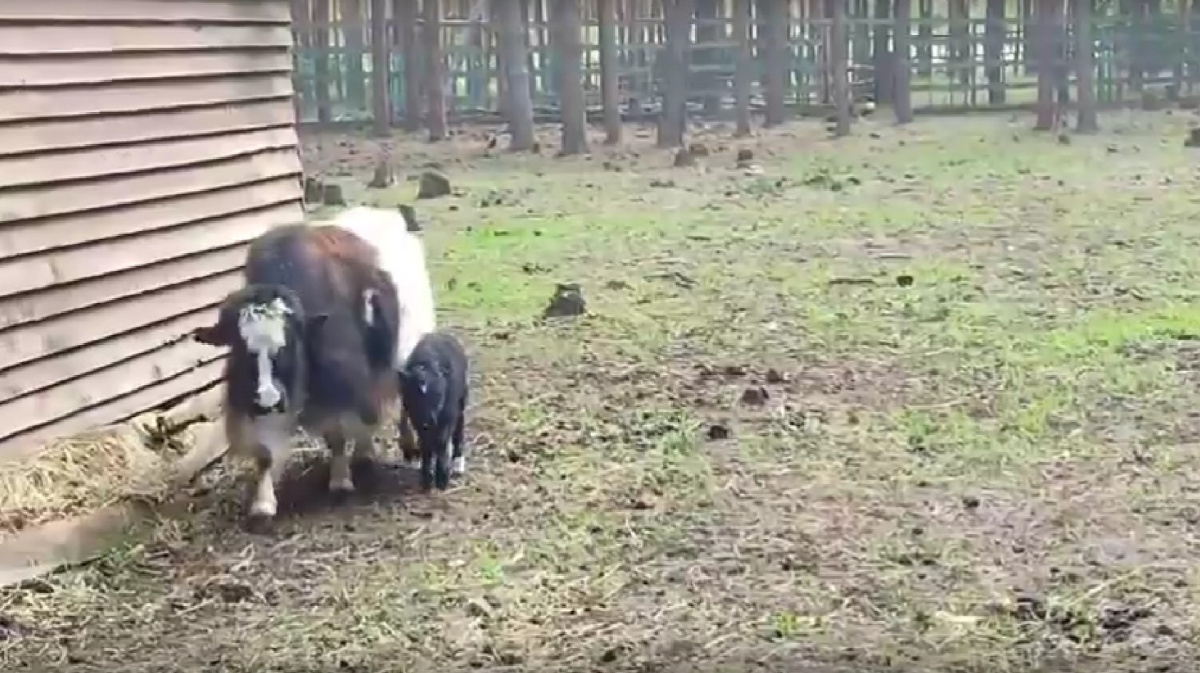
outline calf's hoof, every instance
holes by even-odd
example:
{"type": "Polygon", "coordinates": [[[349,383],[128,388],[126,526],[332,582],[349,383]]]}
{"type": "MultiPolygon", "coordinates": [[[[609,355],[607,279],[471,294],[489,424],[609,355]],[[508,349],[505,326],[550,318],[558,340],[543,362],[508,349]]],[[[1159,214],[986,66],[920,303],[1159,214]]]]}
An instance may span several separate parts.
{"type": "Polygon", "coordinates": [[[436,488],[443,491],[448,489],[450,483],[451,473],[449,469],[439,467],[435,472],[433,478],[434,484],[436,488]]]}

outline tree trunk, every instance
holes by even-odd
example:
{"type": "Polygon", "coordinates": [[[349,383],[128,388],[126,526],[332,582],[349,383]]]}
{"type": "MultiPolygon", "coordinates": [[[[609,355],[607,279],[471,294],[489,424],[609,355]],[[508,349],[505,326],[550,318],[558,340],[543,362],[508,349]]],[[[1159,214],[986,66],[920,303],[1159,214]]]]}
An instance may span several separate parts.
{"type": "Polygon", "coordinates": [[[985,65],[988,84],[988,102],[992,105],[1000,105],[1005,103],[1006,92],[1003,74],[1003,49],[1007,27],[1005,14],[1006,6],[1006,0],[987,0],[986,11],[985,48],[985,65]]]}
{"type": "Polygon", "coordinates": [[[618,74],[615,21],[615,0],[598,0],[600,65],[601,73],[601,90],[604,124],[606,136],[605,143],[611,145],[619,144],[621,140],[622,123],[619,105],[618,74]]]}
{"type": "Polygon", "coordinates": [[[969,67],[965,64],[969,60],[968,23],[968,4],[966,0],[949,0],[948,10],[949,18],[949,77],[952,83],[967,84],[969,80],[969,67]]]}
{"type": "MultiPolygon", "coordinates": [[[[695,0],[695,14],[697,43],[705,46],[693,46],[691,61],[700,66],[711,66],[717,63],[717,48],[711,45],[724,41],[723,37],[719,37],[718,27],[718,0],[695,0]]],[[[689,86],[689,90],[703,92],[703,110],[707,116],[716,116],[720,111],[722,94],[717,91],[720,81],[710,69],[695,75],[695,88],[689,86]]]]}
{"type": "Polygon", "coordinates": [[[931,21],[933,17],[933,0],[918,0],[919,23],[918,30],[918,75],[924,78],[932,77],[932,38],[933,34],[931,21]]]}
{"type": "Polygon", "coordinates": [[[1094,0],[1072,0],[1072,12],[1074,17],[1075,47],[1075,66],[1077,81],[1078,105],[1076,130],[1080,133],[1093,133],[1099,131],[1094,86],[1094,57],[1091,30],[1094,0]]]}
{"type": "Polygon", "coordinates": [[[734,86],[736,102],[736,136],[748,136],[751,132],[750,98],[753,73],[753,58],[750,31],[753,0],[732,0],[733,20],[733,39],[738,43],[734,80],[734,86]]]}
{"type": "MultiPolygon", "coordinates": [[[[872,61],[875,74],[874,79],[874,99],[878,104],[891,103],[893,99],[892,90],[894,82],[894,58],[889,49],[890,37],[888,27],[885,23],[876,23],[874,28],[872,61]]],[[[875,0],[874,18],[879,21],[886,21],[889,17],[891,0],[875,0]]]]}
{"type": "MultiPolygon", "coordinates": [[[[308,15],[309,11],[308,0],[290,0],[290,11],[294,40],[294,48],[292,53],[293,63],[293,72],[298,74],[301,70],[299,66],[299,59],[302,53],[312,53],[307,49],[310,39],[311,27],[308,15]]],[[[303,80],[293,77],[293,84],[294,88],[293,101],[294,123],[299,124],[302,120],[304,112],[304,102],[307,97],[303,80]]]]}
{"type": "Polygon", "coordinates": [[[426,62],[426,73],[424,91],[426,95],[427,111],[426,125],[428,129],[430,141],[435,142],[447,138],[447,127],[445,97],[444,56],[441,45],[441,0],[423,0],[424,41],[426,62]]]}
{"type": "Polygon", "coordinates": [[[836,1],[833,10],[830,53],[833,64],[832,71],[836,122],[835,136],[841,137],[849,134],[850,128],[851,105],[849,88],[847,64],[848,39],[845,2],[836,1]]]}
{"type": "Polygon", "coordinates": [[[1055,24],[1054,15],[1058,13],[1055,8],[1055,4],[1061,4],[1061,0],[1037,0],[1037,14],[1034,24],[1036,32],[1035,43],[1037,70],[1037,97],[1035,130],[1051,130],[1054,124],[1057,112],[1055,97],[1057,81],[1055,65],[1059,51],[1056,31],[1061,28],[1055,24]]]}
{"type": "Polygon", "coordinates": [[[319,124],[328,124],[332,120],[330,93],[331,81],[329,63],[329,28],[331,12],[330,0],[313,0],[312,9],[312,20],[313,32],[311,37],[315,60],[314,67],[314,84],[317,109],[317,120],[319,124]]]}
{"type": "Polygon", "coordinates": [[[580,0],[551,0],[552,39],[556,58],[562,129],[561,155],[579,154],[588,152],[585,99],[583,90],[581,66],[582,58],[580,0]]]}
{"type": "Polygon", "coordinates": [[[855,23],[852,35],[850,52],[852,56],[852,64],[861,65],[871,62],[873,41],[872,36],[873,31],[877,32],[878,28],[868,23],[865,19],[869,19],[871,15],[869,0],[853,0],[853,11],[849,11],[849,17],[859,19],[855,23]]]}
{"type": "Polygon", "coordinates": [[[1039,10],[1034,0],[1020,0],[1021,40],[1020,39],[1021,54],[1019,58],[1025,75],[1036,74],[1037,31],[1036,24],[1039,10]]]}
{"type": "Polygon", "coordinates": [[[499,56],[505,73],[507,98],[503,107],[506,114],[511,139],[509,149],[515,151],[530,151],[534,145],[533,110],[529,81],[530,77],[521,8],[522,0],[495,0],[493,16],[498,33],[497,37],[499,56]]]}
{"type": "MultiPolygon", "coordinates": [[[[536,80],[538,71],[533,46],[533,32],[530,20],[530,2],[540,2],[540,0],[520,0],[520,31],[526,60],[527,72],[528,94],[531,101],[538,100],[539,88],[536,80]]],[[[544,68],[545,51],[543,49],[541,64],[544,68]]]]}
{"type": "MultiPolygon", "coordinates": [[[[765,52],[763,82],[765,105],[764,127],[771,127],[783,124],[785,120],[784,100],[788,67],[787,60],[787,39],[789,28],[789,5],[787,0],[759,0],[759,28],[764,38],[765,52]]],[[[846,0],[838,0],[840,4],[846,0]]]]}
{"type": "Polygon", "coordinates": [[[345,75],[347,84],[346,91],[349,107],[354,110],[366,110],[366,76],[363,65],[363,58],[365,54],[363,7],[361,0],[340,0],[342,27],[345,43],[345,75]]]}
{"type": "Polygon", "coordinates": [[[372,109],[373,127],[376,135],[382,137],[390,134],[391,118],[390,91],[390,45],[387,27],[387,9],[389,0],[370,0],[372,72],[372,109]]]}
{"type": "Polygon", "coordinates": [[[910,54],[911,32],[911,0],[894,0],[894,75],[894,113],[898,124],[906,124],[914,121],[911,102],[911,67],[910,54]]]}
{"type": "Polygon", "coordinates": [[[402,38],[404,76],[404,119],[403,128],[409,132],[416,132],[420,130],[422,123],[423,80],[422,75],[423,65],[421,57],[424,48],[420,43],[421,37],[418,30],[418,0],[398,0],[396,21],[402,38]]]}
{"type": "Polygon", "coordinates": [[[664,11],[666,16],[665,91],[662,112],[659,123],[657,143],[659,147],[683,147],[686,124],[686,102],[688,71],[688,49],[690,41],[691,18],[693,14],[692,0],[664,0],[664,11]]]}

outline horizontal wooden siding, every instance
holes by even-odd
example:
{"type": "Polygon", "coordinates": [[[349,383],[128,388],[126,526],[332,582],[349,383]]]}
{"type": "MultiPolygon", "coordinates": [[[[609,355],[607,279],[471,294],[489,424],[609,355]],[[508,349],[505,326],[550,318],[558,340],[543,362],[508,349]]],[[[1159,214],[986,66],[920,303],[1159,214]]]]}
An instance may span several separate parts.
{"type": "Polygon", "coordinates": [[[50,440],[128,417],[212,385],[219,377],[221,351],[177,337],[214,318],[215,303],[238,285],[245,244],[268,227],[301,220],[299,164],[292,106],[289,2],[285,0],[0,0],[0,462],[28,455],[50,440]]]}

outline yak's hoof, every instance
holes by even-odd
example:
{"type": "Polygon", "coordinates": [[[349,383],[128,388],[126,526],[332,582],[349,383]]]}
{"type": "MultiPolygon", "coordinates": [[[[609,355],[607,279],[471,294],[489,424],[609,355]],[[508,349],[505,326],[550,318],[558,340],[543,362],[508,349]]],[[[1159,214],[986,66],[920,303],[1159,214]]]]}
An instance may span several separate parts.
{"type": "Polygon", "coordinates": [[[268,514],[251,512],[245,519],[244,525],[247,532],[254,534],[269,534],[274,531],[275,517],[268,514]]]}

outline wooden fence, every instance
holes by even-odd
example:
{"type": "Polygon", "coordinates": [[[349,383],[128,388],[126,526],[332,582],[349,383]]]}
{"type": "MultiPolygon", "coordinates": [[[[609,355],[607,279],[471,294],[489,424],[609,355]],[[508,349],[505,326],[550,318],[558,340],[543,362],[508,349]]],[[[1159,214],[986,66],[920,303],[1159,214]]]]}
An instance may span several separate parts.
{"type": "MultiPolygon", "coordinates": [[[[910,43],[911,89],[914,108],[961,110],[1029,104],[1037,97],[1030,1],[982,2],[918,0],[914,5],[910,43]]],[[[372,119],[371,17],[366,0],[298,0],[293,6],[296,19],[295,84],[300,121],[364,122],[372,119]]],[[[1192,89],[1197,80],[1200,28],[1185,2],[1155,14],[1117,15],[1117,2],[1100,2],[1093,16],[1096,100],[1112,104],[1148,86],[1163,87],[1165,96],[1192,89]]],[[[499,108],[496,35],[480,1],[444,1],[440,29],[445,65],[447,107],[451,115],[494,115],[499,108]]],[[[660,91],[659,56],[665,46],[661,1],[618,0],[617,5],[618,84],[626,115],[655,109],[660,91]]],[[[690,97],[701,110],[716,114],[732,106],[732,82],[737,44],[732,37],[732,0],[697,0],[690,53],[690,97]]],[[[819,0],[784,0],[791,7],[784,97],[792,107],[827,104],[830,97],[830,20],[821,17],[819,0]]],[[[885,100],[887,84],[874,76],[888,66],[894,39],[890,0],[851,0],[848,36],[849,71],[855,97],[885,100]]],[[[554,53],[549,46],[546,0],[526,2],[531,93],[538,112],[553,116],[557,103],[554,53]]],[[[403,0],[397,0],[382,17],[383,29],[373,32],[387,39],[387,87],[393,124],[402,122],[405,109],[407,68],[422,68],[419,49],[406,48],[403,0]]],[[[598,112],[600,79],[597,1],[583,0],[583,74],[588,108],[598,112]]],[[[761,97],[765,60],[756,48],[753,96],[761,97]]],[[[755,6],[754,39],[763,31],[755,6]]],[[[413,10],[408,19],[424,26],[419,14],[413,10]]]]}

